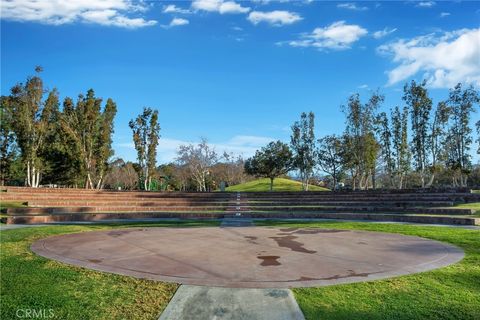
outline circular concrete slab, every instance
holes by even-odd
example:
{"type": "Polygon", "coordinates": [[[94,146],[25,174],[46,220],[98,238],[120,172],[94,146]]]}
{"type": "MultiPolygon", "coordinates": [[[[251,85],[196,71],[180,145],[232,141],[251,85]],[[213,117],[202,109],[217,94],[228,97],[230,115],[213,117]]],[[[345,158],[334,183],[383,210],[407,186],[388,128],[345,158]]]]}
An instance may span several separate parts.
{"type": "Polygon", "coordinates": [[[40,255],[67,263],[97,270],[143,278],[187,284],[229,287],[264,288],[274,287],[279,288],[329,285],[378,279],[418,272],[449,265],[462,259],[464,255],[462,250],[450,245],[417,237],[371,232],[309,228],[273,228],[245,227],[240,228],[134,228],[62,235],[39,240],[32,245],[32,250],[40,255]]]}

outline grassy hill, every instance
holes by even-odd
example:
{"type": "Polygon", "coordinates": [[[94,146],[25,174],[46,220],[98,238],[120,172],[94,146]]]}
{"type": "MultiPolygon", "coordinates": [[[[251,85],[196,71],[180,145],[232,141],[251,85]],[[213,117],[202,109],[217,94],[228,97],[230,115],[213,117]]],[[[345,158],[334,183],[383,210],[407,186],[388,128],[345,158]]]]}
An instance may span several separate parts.
{"type": "MultiPolygon", "coordinates": [[[[265,178],[255,180],[242,184],[231,186],[226,188],[226,191],[235,192],[253,192],[270,191],[270,179],[265,178]]],[[[274,180],[273,191],[302,191],[302,186],[301,182],[296,181],[288,179],[278,178],[274,180]]],[[[310,191],[329,191],[328,189],[321,187],[310,185],[309,188],[310,191]]]]}

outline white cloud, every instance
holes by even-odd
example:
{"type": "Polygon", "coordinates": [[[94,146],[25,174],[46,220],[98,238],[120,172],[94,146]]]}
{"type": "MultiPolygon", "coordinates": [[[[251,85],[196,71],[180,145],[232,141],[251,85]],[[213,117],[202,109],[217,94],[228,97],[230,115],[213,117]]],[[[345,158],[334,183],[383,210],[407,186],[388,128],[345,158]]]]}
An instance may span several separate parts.
{"type": "Polygon", "coordinates": [[[352,10],[357,11],[364,11],[368,10],[368,7],[361,6],[357,6],[356,3],[341,3],[337,5],[337,8],[352,10]]]}
{"type": "Polygon", "coordinates": [[[129,28],[136,28],[154,25],[158,22],[154,20],[146,20],[142,17],[130,17],[133,13],[137,14],[148,10],[143,4],[135,4],[129,0],[104,0],[100,1],[78,0],[50,0],[46,1],[30,0],[1,0],[1,18],[16,21],[28,21],[54,25],[59,25],[76,22],[92,23],[109,26],[113,26],[129,28]]]}
{"type": "Polygon", "coordinates": [[[250,13],[247,19],[256,26],[259,23],[264,22],[276,26],[281,26],[285,25],[292,24],[303,19],[300,15],[294,12],[285,11],[281,10],[274,10],[276,11],[264,12],[258,11],[254,11],[250,13]]]}
{"type": "Polygon", "coordinates": [[[299,40],[288,41],[288,44],[295,47],[312,47],[320,49],[328,49],[341,50],[350,48],[353,43],[357,41],[363,36],[365,36],[368,32],[367,30],[358,25],[350,25],[345,23],[345,21],[337,21],[326,27],[319,27],[314,29],[312,33],[307,34],[303,34],[299,40]]]}
{"type": "Polygon", "coordinates": [[[440,15],[441,19],[442,18],[452,15],[448,12],[441,12],[440,15]]]}
{"type": "Polygon", "coordinates": [[[181,18],[173,18],[171,22],[169,23],[168,27],[173,27],[178,26],[187,25],[189,24],[189,20],[181,18]]]}
{"type": "Polygon", "coordinates": [[[171,4],[164,6],[163,11],[165,13],[169,13],[186,14],[190,14],[191,12],[191,11],[187,9],[183,9],[172,4],[171,4]]]}
{"type": "Polygon", "coordinates": [[[363,85],[358,86],[358,88],[363,89],[367,89],[370,87],[366,84],[361,84],[363,85]]]}
{"type": "Polygon", "coordinates": [[[243,7],[239,4],[233,1],[215,0],[194,0],[191,5],[192,9],[196,10],[200,10],[212,12],[217,12],[221,14],[227,14],[246,13],[250,11],[250,8],[246,7],[243,7]]]}
{"type": "Polygon", "coordinates": [[[416,4],[417,7],[428,8],[434,7],[433,6],[437,3],[434,1],[421,1],[416,4]]]}
{"type": "MultiPolygon", "coordinates": [[[[255,151],[272,141],[277,140],[269,137],[253,136],[237,135],[226,141],[215,143],[209,142],[210,145],[215,148],[216,152],[221,155],[224,151],[228,152],[232,152],[237,155],[241,155],[244,157],[249,157],[254,155],[255,151]]],[[[197,144],[200,141],[189,141],[167,138],[160,138],[157,150],[157,160],[161,163],[167,163],[175,160],[179,146],[191,143],[197,144]]],[[[135,161],[134,145],[130,142],[126,143],[119,143],[114,146],[122,149],[126,149],[131,152],[125,152],[119,150],[119,156],[123,156],[128,160],[135,161]]]]}
{"type": "Polygon", "coordinates": [[[388,85],[392,85],[422,72],[422,77],[427,80],[431,87],[442,88],[448,88],[453,87],[456,83],[461,82],[472,83],[480,87],[480,29],[463,29],[444,33],[440,35],[436,34],[432,34],[418,37],[408,40],[403,39],[389,44],[383,45],[378,48],[379,53],[391,56],[394,63],[399,65],[388,72],[388,85]]]}
{"type": "Polygon", "coordinates": [[[388,29],[390,28],[385,28],[385,29],[377,31],[373,33],[373,37],[376,39],[379,39],[384,37],[396,31],[397,29],[398,28],[388,29]]]}

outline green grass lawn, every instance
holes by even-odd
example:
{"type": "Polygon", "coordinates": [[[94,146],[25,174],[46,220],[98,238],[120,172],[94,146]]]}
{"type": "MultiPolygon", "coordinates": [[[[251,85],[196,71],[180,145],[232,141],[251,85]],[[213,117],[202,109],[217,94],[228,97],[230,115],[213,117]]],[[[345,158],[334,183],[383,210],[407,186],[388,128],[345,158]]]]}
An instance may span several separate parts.
{"type": "Polygon", "coordinates": [[[478,202],[474,203],[469,203],[456,205],[455,207],[460,208],[470,209],[474,209],[475,211],[474,216],[479,217],[480,217],[480,203],[478,202]]]}
{"type": "Polygon", "coordinates": [[[16,201],[0,201],[0,210],[2,210],[8,208],[18,208],[27,207],[27,206],[26,202],[16,201]]]}
{"type": "Polygon", "coordinates": [[[274,222],[265,222],[261,225],[279,225],[293,227],[313,227],[351,229],[397,233],[423,237],[450,243],[462,248],[467,256],[460,262],[451,266],[427,272],[384,280],[315,288],[304,288],[294,289],[295,296],[307,319],[369,319],[395,320],[414,319],[480,319],[480,230],[473,230],[445,227],[429,227],[394,224],[376,224],[345,222],[296,223],[274,222]]]}
{"type": "Polygon", "coordinates": [[[0,319],[16,319],[16,310],[21,309],[52,309],[56,319],[156,319],[168,303],[179,285],[174,284],[137,279],[130,277],[99,272],[78,267],[71,266],[35,255],[30,249],[31,243],[38,239],[53,235],[134,226],[166,226],[164,227],[218,225],[218,222],[190,222],[177,222],[149,224],[118,224],[87,226],[58,226],[5,230],[0,232],[0,282],[1,286],[0,311],[0,319]]]}
{"type": "MultiPolygon", "coordinates": [[[[231,186],[226,188],[226,191],[235,192],[257,192],[270,191],[270,179],[265,178],[251,181],[242,184],[231,186]]],[[[274,180],[273,191],[302,191],[302,186],[301,182],[283,178],[277,178],[274,180]]],[[[326,188],[310,185],[309,188],[310,191],[330,191],[326,188]]]]}
{"type": "MultiPolygon", "coordinates": [[[[0,282],[1,288],[0,319],[14,319],[17,308],[54,309],[55,319],[155,319],[166,306],[177,288],[177,284],[170,284],[99,272],[65,264],[37,256],[29,250],[32,241],[52,235],[137,226],[163,226],[167,227],[217,225],[214,221],[198,222],[191,221],[148,224],[143,223],[82,226],[56,226],[8,230],[0,232],[0,282]]],[[[257,225],[272,225],[352,229],[397,233],[424,237],[454,244],[462,248],[466,254],[465,259],[455,265],[427,272],[384,280],[326,287],[293,289],[295,296],[307,319],[390,319],[394,320],[413,319],[480,319],[480,230],[473,230],[445,227],[430,227],[393,224],[380,224],[345,222],[294,223],[276,222],[257,222],[257,225]]]]}

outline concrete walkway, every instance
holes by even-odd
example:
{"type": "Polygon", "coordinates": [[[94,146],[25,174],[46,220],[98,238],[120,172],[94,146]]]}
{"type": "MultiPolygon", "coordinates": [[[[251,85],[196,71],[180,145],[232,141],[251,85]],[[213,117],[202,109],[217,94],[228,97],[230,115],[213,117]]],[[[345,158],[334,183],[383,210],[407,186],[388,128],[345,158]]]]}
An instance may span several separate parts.
{"type": "Polygon", "coordinates": [[[291,291],[287,289],[252,289],[208,287],[185,285],[181,285],[171,301],[158,320],[170,320],[185,319],[208,320],[219,319],[238,320],[242,319],[249,320],[269,319],[282,320],[303,320],[304,317],[291,291]]]}

